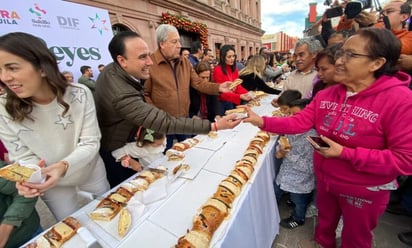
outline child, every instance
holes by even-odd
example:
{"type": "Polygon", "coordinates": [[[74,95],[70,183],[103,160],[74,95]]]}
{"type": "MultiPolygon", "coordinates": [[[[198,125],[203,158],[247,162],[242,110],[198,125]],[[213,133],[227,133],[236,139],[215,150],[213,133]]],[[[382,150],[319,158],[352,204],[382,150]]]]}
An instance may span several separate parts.
{"type": "MultiPolygon", "coordinates": [[[[272,101],[272,105],[276,107],[279,107],[279,110],[282,116],[284,116],[288,114],[289,108],[290,103],[296,100],[301,99],[302,95],[299,90],[284,90],[286,91],[282,92],[280,96],[272,101]]],[[[275,175],[277,175],[279,171],[279,169],[282,163],[282,157],[283,157],[277,149],[275,157],[275,175]]],[[[275,143],[275,146],[279,145],[278,144],[278,139],[275,143]]]]}
{"type": "Polygon", "coordinates": [[[289,104],[293,101],[302,98],[302,94],[297,90],[286,90],[282,92],[278,98],[274,98],[271,103],[273,107],[279,107],[279,109],[282,113],[284,115],[286,114],[289,108],[289,104]]]}
{"type": "Polygon", "coordinates": [[[165,150],[166,142],[166,138],[165,134],[155,132],[152,130],[139,127],[136,137],[138,142],[132,142],[128,143],[122,147],[117,149],[112,152],[112,155],[116,160],[121,161],[122,166],[133,169],[138,172],[142,170],[144,166],[147,166],[155,160],[163,155],[163,151],[165,150]],[[138,158],[139,162],[134,159],[134,158],[138,158]]]}
{"type": "MultiPolygon", "coordinates": [[[[313,150],[312,146],[306,141],[305,136],[316,136],[316,131],[312,129],[304,134],[287,135],[292,148],[289,152],[285,151],[280,146],[280,151],[284,156],[282,165],[276,178],[275,189],[277,201],[279,202],[284,192],[290,192],[291,199],[295,205],[294,210],[291,216],[285,219],[281,220],[280,225],[285,228],[292,229],[304,224],[306,209],[311,199],[311,194],[315,186],[315,181],[312,158],[313,150]]],[[[293,115],[299,112],[311,101],[307,99],[299,99],[289,103],[289,112],[293,115]]]]}

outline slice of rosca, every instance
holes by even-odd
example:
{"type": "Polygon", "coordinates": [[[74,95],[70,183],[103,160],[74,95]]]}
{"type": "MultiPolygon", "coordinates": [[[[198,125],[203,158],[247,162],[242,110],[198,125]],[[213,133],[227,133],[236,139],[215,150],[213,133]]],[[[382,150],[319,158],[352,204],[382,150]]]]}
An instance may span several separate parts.
{"type": "Polygon", "coordinates": [[[156,180],[155,176],[152,172],[148,170],[145,170],[141,172],[137,177],[138,178],[142,178],[146,179],[146,182],[147,180],[149,184],[150,184],[156,180]]]}
{"type": "Polygon", "coordinates": [[[53,226],[49,231],[44,234],[44,237],[49,241],[51,245],[57,248],[60,248],[64,243],[75,235],[78,229],[81,225],[80,224],[76,219],[72,217],[69,217],[53,226]]]}
{"type": "Polygon", "coordinates": [[[257,144],[253,143],[255,144],[249,144],[248,148],[246,149],[249,150],[255,150],[260,154],[264,153],[263,152],[263,150],[262,145],[257,144]]]}
{"type": "Polygon", "coordinates": [[[255,149],[247,149],[244,154],[245,155],[251,156],[255,158],[256,160],[260,154],[258,153],[260,152],[255,149]]]}
{"type": "Polygon", "coordinates": [[[233,171],[228,177],[223,180],[224,181],[228,181],[234,184],[239,188],[241,189],[246,181],[242,178],[241,177],[239,174],[235,175],[234,175],[233,171]]]}
{"type": "Polygon", "coordinates": [[[213,198],[215,198],[223,202],[230,208],[236,196],[235,194],[226,187],[221,185],[219,185],[217,191],[214,193],[213,198]]]}
{"type": "Polygon", "coordinates": [[[255,166],[257,162],[257,159],[253,157],[248,155],[244,155],[241,160],[242,161],[247,162],[245,163],[249,163],[253,166],[255,166]]]}
{"type": "Polygon", "coordinates": [[[110,200],[120,204],[123,205],[127,203],[133,195],[132,193],[131,193],[127,190],[121,187],[119,187],[115,192],[111,193],[108,197],[110,200]]]}
{"type": "Polygon", "coordinates": [[[168,159],[168,161],[179,161],[184,160],[182,159],[186,156],[185,155],[182,151],[172,150],[174,149],[169,149],[166,153],[166,155],[168,159]]]}
{"type": "Polygon", "coordinates": [[[139,191],[139,187],[129,182],[125,182],[127,183],[123,183],[119,186],[122,188],[123,188],[132,194],[134,194],[139,191]]]}
{"type": "Polygon", "coordinates": [[[209,248],[209,244],[211,240],[210,234],[206,232],[191,230],[182,237],[179,238],[178,243],[175,247],[178,248],[209,248]]]}
{"type": "Polygon", "coordinates": [[[123,208],[120,212],[120,214],[118,224],[118,233],[120,237],[124,237],[129,229],[131,224],[131,215],[129,211],[125,208],[123,208]]]}
{"type": "Polygon", "coordinates": [[[256,137],[260,137],[261,138],[267,142],[270,140],[270,136],[268,132],[262,131],[258,131],[256,135],[256,137]]]}
{"type": "Polygon", "coordinates": [[[129,182],[131,184],[132,184],[137,187],[139,191],[143,191],[147,189],[149,186],[149,182],[145,179],[147,178],[142,177],[138,177],[134,179],[129,182]]]}
{"type": "Polygon", "coordinates": [[[234,171],[233,169],[230,175],[229,176],[229,177],[233,177],[234,178],[242,184],[242,186],[246,184],[246,183],[249,178],[249,176],[244,172],[235,167],[234,171]]]}
{"type": "Polygon", "coordinates": [[[179,143],[175,143],[172,147],[172,149],[179,151],[183,151],[188,148],[185,146],[185,144],[178,142],[179,143]]]}
{"type": "Polygon", "coordinates": [[[110,221],[112,219],[118,214],[121,209],[121,205],[113,201],[108,198],[105,198],[98,204],[96,208],[90,215],[91,219],[96,220],[106,221],[110,221]]]}
{"type": "Polygon", "coordinates": [[[242,84],[243,80],[238,78],[239,79],[235,79],[229,86],[229,89],[232,90],[234,90],[238,85],[242,84]]]}
{"type": "Polygon", "coordinates": [[[245,175],[246,175],[248,179],[250,179],[254,171],[254,170],[253,166],[248,163],[237,163],[235,169],[236,170],[240,171],[245,175]]]}
{"type": "Polygon", "coordinates": [[[0,171],[0,177],[2,177],[10,181],[19,182],[24,182],[28,181],[31,176],[36,170],[33,168],[26,167],[17,163],[15,163],[1,168],[0,171]]]}
{"type": "Polygon", "coordinates": [[[220,186],[222,186],[229,190],[231,192],[236,196],[240,195],[241,189],[233,183],[228,181],[223,180],[220,184],[220,186]]]}

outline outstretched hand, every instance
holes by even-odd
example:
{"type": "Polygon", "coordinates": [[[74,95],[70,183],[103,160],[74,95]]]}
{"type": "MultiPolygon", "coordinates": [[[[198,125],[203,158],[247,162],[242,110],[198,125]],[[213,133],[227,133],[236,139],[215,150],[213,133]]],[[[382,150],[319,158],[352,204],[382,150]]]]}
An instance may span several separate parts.
{"type": "Polygon", "coordinates": [[[241,108],[245,108],[247,111],[248,117],[247,117],[241,120],[244,122],[249,123],[260,128],[261,127],[263,126],[264,122],[263,123],[263,118],[258,115],[251,110],[251,108],[246,105],[241,105],[236,107],[241,108]]]}
{"type": "Polygon", "coordinates": [[[219,92],[225,93],[226,92],[231,92],[230,87],[231,82],[227,81],[229,82],[226,82],[219,84],[219,92]]]}
{"type": "Polygon", "coordinates": [[[222,117],[218,116],[215,117],[217,128],[219,130],[227,129],[231,129],[237,126],[241,121],[240,119],[236,119],[237,115],[235,114],[231,114],[222,117]]]}

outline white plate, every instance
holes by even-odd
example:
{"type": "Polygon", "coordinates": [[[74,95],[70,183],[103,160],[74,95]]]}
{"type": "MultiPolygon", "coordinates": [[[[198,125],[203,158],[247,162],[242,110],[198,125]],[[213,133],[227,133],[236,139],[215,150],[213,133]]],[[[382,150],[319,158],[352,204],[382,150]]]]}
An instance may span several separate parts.
{"type": "Polygon", "coordinates": [[[201,148],[213,151],[217,151],[217,150],[221,149],[225,142],[226,142],[232,138],[236,135],[237,131],[231,130],[222,130],[217,132],[217,137],[213,138],[210,137],[206,135],[202,135],[198,138],[202,141],[197,144],[196,148],[201,148]]]}
{"type": "Polygon", "coordinates": [[[156,211],[148,218],[149,221],[163,228],[177,237],[179,237],[185,234],[187,229],[191,229],[193,219],[198,210],[206,201],[216,191],[219,184],[225,177],[221,175],[214,173],[202,170],[196,178],[196,179],[185,184],[174,194],[156,211]]]}

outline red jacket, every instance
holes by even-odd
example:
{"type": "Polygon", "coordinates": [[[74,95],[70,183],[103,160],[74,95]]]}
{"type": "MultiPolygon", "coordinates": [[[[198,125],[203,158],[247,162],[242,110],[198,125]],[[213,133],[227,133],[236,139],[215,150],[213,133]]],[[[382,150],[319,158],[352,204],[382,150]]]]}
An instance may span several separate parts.
{"type": "MultiPolygon", "coordinates": [[[[232,72],[230,65],[226,65],[226,70],[227,74],[223,74],[222,67],[223,66],[219,65],[214,68],[213,76],[214,82],[218,83],[220,84],[228,81],[232,82],[237,79],[239,78],[238,70],[237,68],[232,72]]],[[[249,92],[240,85],[239,85],[231,92],[221,93],[219,97],[220,102],[221,101],[226,101],[239,105],[241,101],[240,96],[242,94],[248,93],[249,92]]]]}

